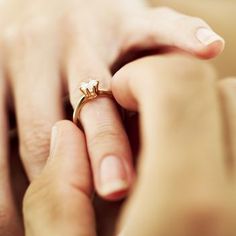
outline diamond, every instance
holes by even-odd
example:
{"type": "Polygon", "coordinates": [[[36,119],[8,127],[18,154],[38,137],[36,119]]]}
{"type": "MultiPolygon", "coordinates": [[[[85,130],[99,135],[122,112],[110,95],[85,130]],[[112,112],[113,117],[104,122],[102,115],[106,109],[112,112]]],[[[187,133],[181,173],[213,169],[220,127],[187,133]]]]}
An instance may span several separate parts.
{"type": "Polygon", "coordinates": [[[96,80],[91,80],[88,82],[82,82],[80,86],[80,90],[87,96],[94,95],[96,95],[98,88],[98,84],[100,83],[96,80]]]}
{"type": "Polygon", "coordinates": [[[97,86],[98,85],[98,81],[96,80],[90,80],[89,83],[91,86],[97,86]]]}

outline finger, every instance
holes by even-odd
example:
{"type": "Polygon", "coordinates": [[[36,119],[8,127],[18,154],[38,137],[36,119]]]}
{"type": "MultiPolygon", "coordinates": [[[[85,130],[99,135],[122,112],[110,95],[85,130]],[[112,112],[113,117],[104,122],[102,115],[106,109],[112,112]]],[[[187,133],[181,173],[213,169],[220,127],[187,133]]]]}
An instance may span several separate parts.
{"type": "Polygon", "coordinates": [[[70,182],[72,186],[76,186],[80,191],[85,193],[89,197],[91,197],[92,191],[92,179],[86,146],[85,137],[83,133],[72,123],[68,121],[61,121],[56,123],[53,127],[51,137],[51,142],[50,155],[47,164],[46,168],[46,172],[50,170],[51,171],[58,173],[51,176],[56,176],[55,179],[58,177],[63,182],[70,182]],[[54,166],[55,170],[51,170],[52,166],[54,166]],[[64,177],[67,176],[67,178],[64,177]]]}
{"type": "Polygon", "coordinates": [[[1,72],[0,77],[0,236],[11,236],[16,235],[23,236],[23,230],[22,223],[20,220],[15,204],[12,189],[10,175],[10,168],[8,148],[8,128],[6,102],[6,88],[3,76],[1,72]]]}
{"type": "Polygon", "coordinates": [[[68,121],[61,121],[54,126],[52,131],[51,148],[50,156],[45,168],[40,176],[30,187],[24,200],[24,216],[26,224],[26,235],[87,235],[91,236],[96,235],[94,214],[91,200],[92,186],[92,181],[91,174],[84,135],[74,124],[68,121]],[[49,197],[45,198],[45,191],[49,197]],[[55,209],[57,209],[57,213],[55,216],[55,209]],[[49,219],[53,219],[52,223],[49,219]],[[40,228],[40,232],[36,231],[40,228]]]}
{"type": "Polygon", "coordinates": [[[189,235],[197,230],[191,222],[201,222],[205,218],[210,219],[206,227],[212,233],[211,222],[213,226],[217,215],[225,214],[227,204],[225,196],[226,191],[224,183],[224,148],[222,142],[222,123],[215,84],[215,74],[211,68],[200,62],[180,56],[163,56],[146,58],[130,64],[115,75],[113,82],[113,92],[119,101],[127,101],[121,98],[123,92],[120,88],[126,88],[125,95],[130,94],[131,99],[134,98],[141,114],[142,142],[142,157],[139,163],[139,182],[130,201],[123,221],[124,227],[124,235],[157,235],[161,234],[170,235],[189,235]],[[138,209],[145,209],[145,213],[141,214],[138,209]],[[156,219],[161,215],[160,225],[156,219]],[[145,226],[137,229],[141,222],[145,226]],[[147,199],[153,204],[147,205],[147,199]],[[189,231],[182,231],[187,226],[189,231]],[[174,222],[171,228],[167,226],[174,222]],[[150,178],[155,181],[150,183],[150,178]],[[150,215],[155,217],[146,217],[150,215]]]}
{"type": "Polygon", "coordinates": [[[126,49],[132,47],[136,47],[141,48],[145,47],[149,48],[165,46],[177,47],[177,48],[197,56],[205,59],[215,57],[223,51],[225,45],[223,38],[216,34],[208,24],[199,18],[187,16],[176,11],[165,7],[148,10],[143,15],[139,15],[132,21],[128,24],[127,33],[128,35],[125,44],[126,49]]]}
{"type": "Polygon", "coordinates": [[[59,57],[57,51],[59,47],[54,41],[56,35],[51,27],[47,26],[47,22],[37,22],[22,29],[12,29],[7,42],[9,57],[9,63],[8,67],[15,100],[15,104],[20,141],[20,147],[21,157],[25,167],[28,176],[31,180],[40,173],[44,165],[49,152],[49,145],[50,131],[53,124],[57,121],[63,118],[63,112],[61,98],[61,85],[59,71],[59,57]]]}
{"type": "MultiPolygon", "coordinates": [[[[80,117],[85,133],[87,142],[88,150],[92,166],[95,185],[96,189],[100,196],[110,200],[113,200],[121,198],[125,196],[132,182],[134,173],[131,158],[131,152],[129,142],[120,118],[120,116],[115,103],[109,98],[97,98],[84,106],[81,112],[80,117]]],[[[106,67],[96,55],[85,47],[85,48],[78,50],[72,50],[68,61],[68,72],[69,86],[71,101],[74,107],[74,109],[82,94],[79,89],[79,86],[82,81],[86,82],[90,79],[96,79],[100,82],[100,87],[105,90],[110,88],[110,84],[111,76],[106,67]]]]}

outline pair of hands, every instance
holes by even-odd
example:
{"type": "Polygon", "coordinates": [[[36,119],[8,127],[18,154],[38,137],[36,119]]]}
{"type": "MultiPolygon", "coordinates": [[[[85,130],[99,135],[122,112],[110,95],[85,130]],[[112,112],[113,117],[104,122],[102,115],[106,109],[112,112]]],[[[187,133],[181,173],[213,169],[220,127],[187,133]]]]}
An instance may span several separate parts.
{"type": "MultiPolygon", "coordinates": [[[[3,194],[1,198],[3,224],[2,228],[7,231],[17,228],[17,223],[13,226],[8,222],[17,217],[16,209],[13,203],[13,193],[9,176],[9,159],[7,133],[8,133],[7,114],[7,109],[15,109],[17,119],[21,158],[30,181],[34,180],[44,167],[49,152],[50,134],[51,128],[56,121],[65,118],[62,97],[69,93],[71,102],[74,107],[81,95],[78,88],[81,81],[86,81],[91,78],[98,79],[104,89],[110,89],[111,73],[116,67],[125,63],[130,51],[142,52],[146,50],[161,48],[168,52],[181,50],[203,58],[210,58],[219,54],[223,48],[223,40],[211,30],[207,24],[199,19],[186,16],[169,9],[161,8],[150,9],[139,1],[118,1],[79,1],[53,1],[49,3],[45,1],[36,1],[32,2],[11,0],[1,4],[1,35],[0,118],[1,130],[0,135],[1,177],[1,188],[3,194]]],[[[133,181],[134,172],[131,159],[131,152],[126,133],[123,127],[115,105],[110,99],[101,99],[95,103],[86,104],[81,114],[81,119],[84,127],[88,153],[91,161],[96,191],[103,197],[112,200],[123,197],[133,181]],[[111,163],[101,171],[101,163],[105,156],[112,156],[119,160],[111,163]],[[105,179],[118,179],[119,185],[106,183],[105,192],[101,176],[105,179]]]]}
{"type": "MultiPolygon", "coordinates": [[[[164,47],[171,51],[175,47],[201,57],[208,58],[218,55],[223,48],[223,40],[214,33],[206,23],[199,19],[186,16],[169,9],[159,8],[148,8],[140,1],[105,1],[90,0],[85,2],[80,0],[58,1],[35,1],[31,2],[11,0],[3,3],[0,9],[2,31],[1,36],[1,100],[3,101],[1,123],[5,123],[7,110],[3,103],[7,100],[10,107],[14,104],[19,132],[21,157],[29,179],[33,180],[42,169],[48,156],[50,133],[52,125],[57,121],[65,118],[62,97],[69,93],[71,102],[75,106],[81,95],[79,88],[80,82],[93,78],[99,80],[103,89],[110,89],[111,71],[121,58],[125,58],[128,52],[135,49],[137,51],[164,47]],[[13,97],[8,96],[13,93],[13,97]]],[[[85,132],[94,173],[96,189],[102,196],[101,185],[99,178],[99,164],[101,159],[108,154],[113,154],[127,163],[129,176],[132,176],[130,149],[115,106],[108,100],[101,101],[96,107],[90,106],[83,110],[81,117],[85,132]],[[103,144],[109,142],[112,149],[108,150],[103,144]],[[96,113],[98,109],[102,116],[96,113]],[[123,147],[121,151],[119,147],[123,147]]],[[[2,131],[3,140],[7,133],[2,131]]]]}
{"type": "MultiPolygon", "coordinates": [[[[219,81],[213,68],[204,62],[183,56],[170,55],[148,57],[128,64],[115,74],[112,83],[112,90],[117,101],[125,108],[139,112],[142,144],[138,169],[138,178],[131,195],[123,208],[122,214],[119,220],[119,233],[123,236],[138,235],[207,236],[211,235],[224,236],[235,236],[236,229],[234,220],[236,212],[235,203],[235,162],[236,150],[235,125],[236,103],[235,90],[236,80],[232,78],[219,81]]],[[[42,173],[31,185],[26,194],[24,204],[24,214],[26,230],[26,235],[96,235],[94,212],[91,199],[92,181],[84,134],[68,121],[58,122],[53,130],[52,135],[51,153],[45,168],[42,173]]]]}

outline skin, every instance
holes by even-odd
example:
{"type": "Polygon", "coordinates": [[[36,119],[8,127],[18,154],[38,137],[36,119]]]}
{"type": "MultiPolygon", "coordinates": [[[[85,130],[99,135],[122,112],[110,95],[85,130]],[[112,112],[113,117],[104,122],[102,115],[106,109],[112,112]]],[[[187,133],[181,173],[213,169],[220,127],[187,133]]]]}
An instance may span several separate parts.
{"type": "MultiPolygon", "coordinates": [[[[236,126],[235,121],[236,108],[235,97],[236,79],[230,78],[219,81],[216,71],[208,64],[185,56],[171,55],[169,56],[157,56],[144,58],[129,64],[116,73],[113,79],[112,90],[116,99],[124,108],[140,112],[141,144],[140,156],[138,168],[138,178],[131,194],[123,209],[119,222],[119,235],[157,235],[190,236],[200,235],[205,236],[234,236],[236,231],[234,220],[236,212],[235,203],[235,173],[234,162],[236,155],[235,144],[236,140],[235,133],[236,126]],[[149,90],[149,96],[145,93],[149,90]]],[[[26,194],[24,201],[24,214],[26,235],[89,235],[95,235],[94,226],[94,216],[90,199],[91,195],[91,178],[89,171],[84,135],[72,124],[67,121],[56,124],[56,136],[54,128],[51,155],[43,172],[31,185],[26,194]],[[65,137],[65,133],[70,133],[69,139],[65,137]],[[78,150],[83,150],[80,155],[76,155],[78,150]]]]}
{"type": "Polygon", "coordinates": [[[234,181],[235,137],[235,78],[225,79],[220,82],[216,80],[217,76],[214,70],[210,67],[188,59],[175,57],[171,58],[148,58],[128,65],[116,74],[113,87],[113,91],[117,99],[123,106],[133,110],[140,109],[142,117],[141,122],[143,133],[144,148],[141,154],[141,164],[139,169],[140,177],[135,189],[125,209],[122,222],[123,235],[199,235],[235,235],[235,228],[233,220],[235,216],[235,185],[234,181]],[[144,82],[146,87],[152,94],[152,98],[158,99],[157,105],[152,106],[154,99],[150,101],[148,96],[142,96],[144,82]],[[166,103],[178,107],[178,109],[166,109],[166,103]],[[150,179],[156,179],[157,188],[153,188],[153,183],[150,183],[150,179]],[[173,132],[173,127],[180,127],[181,133],[173,132]],[[179,70],[180,66],[189,69],[183,73],[179,70]],[[135,89],[129,86],[134,79],[136,83],[135,89]],[[161,65],[162,71],[155,70],[161,65]],[[148,77],[150,83],[143,79],[148,77]],[[150,207],[145,203],[152,202],[150,207]],[[159,158],[152,158],[158,154],[159,158]],[[126,90],[120,93],[121,88],[126,90]],[[173,70],[169,71],[170,65],[173,70]],[[158,91],[154,90],[158,86],[158,91]],[[189,112],[181,112],[185,110],[189,112]]]}
{"type": "MultiPolygon", "coordinates": [[[[11,189],[12,189],[12,187],[8,176],[10,171],[8,167],[9,157],[9,155],[7,151],[7,144],[6,146],[7,140],[6,132],[5,130],[7,129],[7,125],[4,124],[8,123],[6,121],[7,119],[6,114],[6,110],[8,106],[9,103],[8,103],[9,99],[11,101],[8,96],[9,94],[9,82],[10,82],[12,89],[13,93],[15,93],[14,86],[15,86],[14,83],[13,79],[6,80],[6,77],[2,76],[1,79],[1,85],[4,84],[4,88],[3,86],[1,86],[2,90],[1,91],[1,95],[0,95],[2,99],[1,98],[2,103],[1,104],[2,114],[3,114],[0,119],[1,119],[0,125],[1,123],[1,129],[0,140],[2,145],[0,146],[5,148],[1,148],[1,155],[2,153],[4,154],[0,156],[2,157],[1,159],[1,163],[3,163],[1,169],[1,173],[3,173],[3,178],[1,178],[1,189],[3,189],[3,191],[2,191],[4,194],[3,198],[1,198],[1,204],[2,206],[6,206],[8,207],[1,208],[1,213],[2,211],[0,218],[1,216],[1,228],[0,235],[6,235],[6,233],[10,235],[15,235],[15,231],[16,232],[20,235],[22,231],[21,228],[22,228],[20,223],[21,221],[22,220],[17,220],[13,222],[20,222],[18,223],[12,224],[12,219],[17,219],[18,217],[16,211],[14,200],[13,200],[15,192],[14,190],[14,194],[11,189]],[[4,167],[5,169],[6,165],[8,169],[6,171],[2,171],[3,167],[4,167]],[[12,232],[11,233],[9,229],[11,229],[12,232]],[[6,95],[7,93],[7,97],[6,95]],[[9,190],[10,188],[10,192],[9,190]],[[9,210],[10,209],[12,210],[9,210]]],[[[24,165],[29,167],[26,167],[26,168],[28,176],[30,176],[30,169],[32,169],[32,173],[36,173],[35,176],[36,174],[41,172],[41,170],[43,167],[48,155],[49,141],[49,135],[51,127],[54,122],[55,121],[59,119],[57,115],[56,119],[55,117],[52,113],[54,112],[52,112],[49,118],[48,114],[45,114],[45,117],[42,118],[42,123],[37,121],[39,117],[42,117],[39,115],[36,116],[38,117],[34,118],[34,120],[36,119],[35,125],[29,127],[25,129],[22,128],[22,132],[19,133],[26,133],[30,131],[28,130],[36,130],[28,135],[24,135],[30,137],[29,140],[33,142],[29,145],[27,146],[30,146],[29,150],[27,155],[23,155],[24,151],[22,151],[23,148],[21,148],[21,158],[25,164],[24,165]],[[51,124],[45,124],[44,120],[50,121],[49,123],[51,124]],[[29,156],[26,158],[22,158],[24,156],[29,156]],[[33,161],[28,161],[28,159],[31,160],[33,161]],[[52,116],[53,118],[51,119],[50,117],[52,116]],[[34,135],[36,134],[41,134],[39,135],[34,135]],[[39,126],[37,125],[38,123],[39,125],[39,126]],[[40,158],[35,158],[38,157],[40,158]],[[39,159],[39,164],[38,162],[39,159]],[[35,146],[34,144],[35,142],[35,146]],[[44,125],[41,125],[42,124],[44,125]],[[34,128],[35,127],[37,128],[34,128]],[[35,153],[36,152],[38,153],[35,153]],[[31,163],[28,163],[29,162],[31,163]]],[[[189,51],[189,52],[202,57],[202,56],[207,58],[208,57],[216,55],[216,54],[222,50],[222,43],[220,46],[218,43],[213,45],[209,45],[211,46],[209,47],[204,46],[203,50],[199,50],[199,45],[195,48],[196,45],[193,42],[193,49],[189,51]],[[213,51],[213,55],[212,53],[213,51]]],[[[10,26],[14,25],[12,26],[14,27],[8,27],[11,29],[13,28],[13,31],[10,30],[10,32],[13,32],[13,39],[14,39],[19,39],[15,41],[16,42],[21,39],[22,33],[20,37],[18,37],[19,36],[17,32],[18,32],[19,28],[21,33],[21,30],[24,25],[24,14],[23,14],[20,16],[12,12],[12,15],[14,15],[14,17],[11,17],[13,21],[12,20],[12,24],[10,24],[10,26]],[[14,22],[18,21],[18,17],[22,17],[22,18],[19,22],[23,24],[16,25],[18,26],[16,28],[14,22]],[[15,37],[15,36],[18,36],[16,38],[15,37]],[[16,17],[16,19],[13,18],[16,17]]],[[[147,47],[151,46],[150,45],[146,45],[144,46],[143,43],[148,41],[147,39],[153,36],[154,33],[154,36],[158,35],[158,39],[160,39],[160,32],[156,32],[156,31],[149,34],[147,35],[145,39],[145,34],[143,38],[141,41],[131,40],[132,43],[133,41],[135,45],[137,45],[142,48],[143,45],[145,49],[147,47]]],[[[50,27],[50,31],[46,30],[46,33],[44,32],[42,37],[47,39],[47,42],[49,38],[55,38],[51,35],[50,37],[50,33],[48,37],[48,31],[52,32],[50,27]]],[[[14,5],[9,5],[6,9],[17,9],[14,2],[13,1],[10,3],[14,5]],[[15,7],[10,7],[10,6],[14,6],[15,7]]],[[[28,109],[31,111],[24,115],[26,116],[30,115],[28,113],[35,114],[38,114],[38,111],[41,111],[37,109],[37,111],[28,109]]],[[[46,105],[48,106],[52,106],[54,110],[55,105],[51,104],[52,105],[48,104],[48,100],[51,100],[51,93],[50,95],[50,99],[47,100],[46,105]]],[[[22,139],[23,135],[20,135],[21,141],[21,146],[24,146],[25,141],[22,139]]],[[[89,117],[93,117],[94,114],[92,112],[93,108],[92,110],[92,102],[91,105],[91,113],[89,113],[89,117]]],[[[5,12],[5,8],[3,8],[5,14],[1,14],[5,16],[4,17],[8,16],[8,11],[6,11],[5,12]]],[[[27,110],[28,108],[33,106],[36,107],[36,104],[32,104],[29,107],[28,104],[27,105],[27,109],[23,109],[23,110],[27,110]]],[[[10,50],[12,45],[14,46],[13,48],[15,48],[15,46],[14,40],[13,41],[11,45],[10,43],[10,50]]],[[[181,37],[177,38],[179,39],[179,43],[184,42],[181,37]]],[[[168,37],[163,38],[165,39],[169,37],[169,38],[173,38],[173,35],[167,35],[168,37]]],[[[186,51],[186,48],[184,48],[185,43],[182,44],[184,45],[180,45],[180,49],[182,46],[185,51],[186,51]]],[[[86,111],[83,111],[81,115],[81,119],[82,118],[84,113],[86,114],[86,111]]],[[[191,17],[189,22],[191,22],[193,22],[190,20],[199,21],[196,19],[192,19],[191,17]]],[[[103,108],[103,105],[98,105],[98,107],[100,110],[102,106],[103,108]]],[[[118,139],[116,138],[116,142],[114,143],[120,143],[117,141],[121,140],[118,138],[118,139]]],[[[6,22],[6,21],[2,20],[2,21],[3,26],[6,22]]],[[[137,29],[138,28],[140,35],[140,27],[134,27],[137,29]]],[[[181,35],[185,34],[183,32],[179,32],[180,36],[181,35]]],[[[97,143],[101,143],[104,141],[100,139],[98,140],[101,140],[97,143]]],[[[60,112],[59,113],[63,113],[63,111],[61,112],[62,108],[59,108],[60,112]]],[[[152,22],[151,20],[152,24],[154,19],[154,22],[156,18],[152,18],[152,22]]],[[[24,91],[20,93],[25,95],[25,89],[24,91]]],[[[48,57],[43,57],[43,54],[42,56],[39,56],[44,59],[48,57]]],[[[9,69],[8,72],[13,72],[13,70],[9,69]]],[[[110,196],[104,196],[102,197],[109,198],[110,198],[110,196]]],[[[192,37],[189,40],[188,38],[188,42],[191,42],[192,37]]],[[[160,45],[157,40],[157,46],[161,46],[160,45]]],[[[126,47],[129,48],[129,46],[133,46],[131,42],[130,45],[126,47]]],[[[31,27],[34,29],[38,29],[37,27],[31,27]]],[[[97,104],[103,103],[103,102],[98,102],[97,100],[97,104]]],[[[19,188],[19,183],[15,185],[19,188]]],[[[4,29],[4,36],[6,31],[7,32],[9,32],[7,30],[5,31],[4,29]]],[[[26,66],[29,61],[26,60],[26,66]]],[[[108,82],[104,82],[104,87],[105,85],[108,82]]],[[[59,91],[60,96],[59,97],[59,101],[60,99],[61,94],[59,91]]],[[[19,53],[19,55],[23,55],[23,53],[19,53]]],[[[13,59],[9,59],[9,61],[13,61],[13,59]]],[[[45,77],[49,77],[49,75],[45,75],[45,77]]],[[[34,179],[34,177],[30,177],[30,179],[34,179]]],[[[68,81],[66,80],[65,84],[67,84],[68,81]]],[[[78,97],[81,96],[77,94],[76,96],[78,97]]],[[[101,150],[104,150],[104,146],[103,149],[101,146],[101,150]]],[[[191,23],[189,24],[191,30],[191,23]]],[[[8,36],[9,36],[9,34],[8,33],[5,35],[8,36]]],[[[154,46],[156,46],[156,42],[155,41],[154,46]]],[[[41,51],[47,51],[47,49],[43,50],[41,51]]],[[[109,108],[110,108],[114,105],[110,106],[109,104],[109,108]]],[[[86,120],[88,120],[88,117],[84,116],[86,117],[86,120]]],[[[63,118],[63,115],[62,115],[60,119],[63,118]]],[[[7,25],[5,25],[7,29],[8,28],[7,25]]],[[[34,45],[34,48],[38,48],[34,45]]],[[[111,142],[112,146],[114,142],[111,142]]],[[[30,87],[30,91],[32,88],[33,87],[30,87]]],[[[20,123],[25,123],[23,122],[17,122],[20,123]]],[[[117,196],[118,195],[115,195],[115,199],[117,196]]],[[[194,36],[195,35],[193,33],[192,36],[194,36]]],[[[29,99],[28,101],[31,103],[31,102],[29,99]]],[[[131,172],[132,170],[132,165],[131,167],[131,172]]],[[[94,170],[95,174],[96,172],[96,170],[94,170]]],[[[202,24],[202,21],[198,22],[200,23],[201,22],[202,24]]],[[[14,58],[14,55],[11,57],[14,58]]],[[[14,77],[14,75],[10,76],[13,77],[14,77]]],[[[124,148],[127,151],[126,147],[124,148]]],[[[97,170],[98,173],[100,171],[98,170],[97,170]]],[[[21,56],[24,58],[25,56],[21,56]]],[[[17,66],[19,67],[21,66],[19,65],[17,66]]],[[[45,106],[45,102],[43,105],[45,106]]],[[[35,53],[34,49],[33,52],[35,53]]],[[[27,57],[29,56],[30,58],[30,55],[27,56],[27,57]]],[[[23,74],[26,73],[25,71],[23,74]]],[[[196,26],[195,23],[194,26],[196,26]]],[[[24,29],[23,32],[25,32],[24,29]]],[[[28,30],[25,31],[28,32],[28,30]]],[[[54,36],[56,35],[54,34],[53,34],[54,36]]],[[[36,39],[38,37],[37,35],[36,39]]],[[[105,44],[106,46],[108,45],[106,44],[105,44]]],[[[21,50],[24,51],[24,50],[25,49],[21,50]]],[[[53,60],[51,59],[50,59],[51,61],[53,60]]],[[[35,63],[38,64],[38,62],[35,63]]],[[[17,100],[17,98],[14,99],[17,100]]],[[[109,100],[108,103],[110,103],[109,100]]],[[[31,175],[34,176],[34,174],[31,175]]],[[[24,189],[24,188],[25,187],[21,188],[24,189]]],[[[118,197],[120,197],[119,194],[118,197]]],[[[40,3],[39,5],[41,6],[40,3]]],[[[42,13],[41,11],[40,14],[42,13]]],[[[195,39],[194,37],[192,38],[195,39]]],[[[107,46],[106,49],[107,51],[107,46]]],[[[51,89],[50,91],[52,92],[51,89]]],[[[110,138],[109,141],[111,140],[110,138]]],[[[23,4],[22,6],[24,6],[23,4]]],[[[32,15],[34,15],[33,13],[32,15]]],[[[34,24],[32,25],[34,26],[34,24]]],[[[145,26],[144,28],[146,28],[145,26]]],[[[6,48],[8,48],[7,46],[6,48]]],[[[8,51],[7,49],[6,51],[8,51]]],[[[31,51],[30,49],[29,51],[31,51]]],[[[40,51],[39,49],[38,51],[40,51]]],[[[18,57],[17,55],[16,57],[18,57]]],[[[15,64],[17,65],[17,63],[15,64]]],[[[4,66],[3,68],[5,68],[4,66]]],[[[66,72],[65,74],[67,74],[66,72]]],[[[22,77],[24,77],[23,75],[22,77]]],[[[20,84],[19,82],[18,84],[20,84]]],[[[26,84],[25,82],[24,84],[26,84]]],[[[41,86],[43,86],[42,84],[41,86]]],[[[58,87],[60,87],[59,85],[58,87]]],[[[37,94],[36,92],[35,94],[37,94]]],[[[56,103],[58,103],[57,101],[56,103]]],[[[105,108],[104,110],[106,110],[105,108]]],[[[113,110],[112,108],[111,110],[113,110]]],[[[23,186],[25,186],[24,184],[23,186]]],[[[58,5],[58,2],[57,3],[58,5]]],[[[52,5],[53,7],[53,4],[52,5]]],[[[139,16],[140,18],[140,15],[139,16]]],[[[194,33],[194,30],[193,31],[194,33]]],[[[41,33],[40,34],[41,36],[41,33]]],[[[8,56],[8,53],[7,54],[8,56]]],[[[8,69],[8,66],[7,67],[8,69]]],[[[27,69],[27,66],[26,67],[27,69]]],[[[4,73],[3,74],[4,76],[4,73]]],[[[63,80],[64,82],[64,79],[63,80]]],[[[35,86],[34,87],[35,89],[35,86]]],[[[38,106],[37,107],[38,109],[38,106]]],[[[89,108],[88,109],[89,111],[89,108]]],[[[114,125],[114,122],[113,123],[114,125]]],[[[122,144],[122,141],[121,142],[122,144]]],[[[128,148],[129,150],[129,147],[128,148]]],[[[126,163],[126,160],[125,161],[126,163]]],[[[20,170],[21,172],[21,169],[20,170]]],[[[17,180],[18,182],[18,179],[17,180]]],[[[24,182],[25,184],[25,181],[24,182]]]]}
{"type": "Polygon", "coordinates": [[[133,193],[124,210],[121,222],[122,235],[172,235],[176,236],[193,235],[234,235],[236,231],[234,224],[235,210],[235,190],[234,155],[235,137],[234,133],[235,119],[235,97],[234,93],[235,85],[235,79],[219,81],[215,70],[210,66],[204,63],[187,58],[182,58],[178,56],[161,57],[153,57],[140,60],[135,63],[131,63],[122,69],[115,75],[113,89],[117,101],[126,108],[139,111],[141,116],[142,144],[138,173],[139,178],[133,193]],[[145,95],[147,90],[149,95],[145,95]]]}
{"type": "MultiPolygon", "coordinates": [[[[200,28],[211,29],[205,22],[199,19],[188,17],[169,9],[162,8],[158,9],[150,9],[140,2],[133,1],[131,5],[123,2],[114,4],[104,0],[100,8],[97,1],[88,1],[85,6],[82,1],[51,1],[49,5],[42,1],[36,1],[32,2],[12,0],[4,3],[1,8],[2,48],[2,70],[4,82],[7,86],[2,96],[11,92],[13,96],[8,99],[16,111],[21,158],[30,182],[41,172],[48,155],[51,126],[56,122],[64,118],[64,109],[61,103],[63,95],[69,95],[72,106],[75,107],[81,95],[79,88],[80,82],[93,78],[98,79],[103,89],[110,89],[111,67],[134,47],[140,50],[164,46],[170,48],[175,46],[196,56],[207,58],[216,56],[223,50],[224,44],[223,40],[217,36],[215,41],[209,45],[202,44],[196,37],[196,31],[200,28]],[[182,23],[184,32],[173,33],[174,26],[182,23]],[[153,28],[153,22],[163,22],[157,26],[153,28]],[[167,20],[163,21],[163,15],[167,15],[167,20]],[[183,34],[188,36],[183,38],[183,34]]],[[[95,186],[98,193],[103,197],[111,200],[123,197],[132,182],[134,174],[132,165],[130,148],[116,107],[113,101],[104,98],[85,106],[80,116],[86,136],[88,150],[92,165],[95,186]],[[106,157],[114,156],[120,162],[121,169],[116,165],[110,165],[116,174],[115,178],[123,184],[117,190],[111,183],[109,189],[109,183],[103,183],[101,175],[107,175],[101,169],[101,163],[106,157]]]]}
{"type": "MultiPolygon", "coordinates": [[[[10,0],[1,3],[0,12],[1,31],[0,36],[1,47],[0,56],[0,112],[0,140],[1,148],[0,152],[1,174],[0,187],[1,191],[0,202],[0,235],[8,235],[23,234],[20,210],[21,197],[28,183],[35,179],[41,172],[49,155],[50,137],[51,128],[55,122],[66,117],[61,98],[69,94],[71,105],[75,106],[81,94],[78,88],[81,81],[86,81],[91,78],[98,79],[104,89],[109,89],[112,75],[112,65],[126,56],[130,50],[134,48],[138,50],[163,47],[170,53],[175,45],[181,52],[188,53],[201,58],[211,58],[219,54],[224,49],[224,40],[211,31],[216,37],[214,42],[207,44],[200,42],[196,37],[196,33],[199,28],[211,29],[205,22],[199,19],[186,16],[167,8],[149,8],[144,4],[135,1],[128,5],[126,1],[113,4],[108,1],[87,1],[85,6],[82,1],[51,1],[50,4],[40,1],[31,2],[10,0]],[[9,158],[14,147],[9,145],[8,132],[11,126],[8,122],[8,110],[15,112],[18,128],[19,148],[20,154],[14,158],[20,158],[26,173],[26,177],[21,168],[11,169],[9,158]],[[181,23],[184,29],[176,34],[175,27],[181,23]],[[153,22],[162,22],[153,28],[153,22]],[[22,176],[22,188],[19,176],[22,176]],[[163,21],[163,15],[168,16],[163,21]]],[[[87,148],[92,168],[94,185],[97,192],[102,198],[109,200],[116,200],[124,197],[132,184],[135,175],[132,163],[131,149],[115,103],[107,98],[92,101],[84,107],[80,116],[84,129],[87,148]],[[102,169],[101,164],[104,159],[111,156],[116,157],[122,165],[109,164],[109,171],[102,169]],[[108,182],[104,192],[104,184],[101,180],[101,175],[106,175],[105,179],[118,181],[120,185],[108,182]]]]}
{"type": "Polygon", "coordinates": [[[234,0],[215,1],[209,0],[190,1],[178,0],[150,0],[151,4],[156,7],[167,6],[175,9],[189,15],[197,16],[205,20],[224,38],[226,42],[226,46],[224,51],[222,55],[214,60],[212,60],[213,65],[216,66],[218,72],[221,78],[231,76],[236,74],[234,59],[235,54],[236,50],[236,36],[233,29],[229,22],[236,22],[236,15],[234,14],[236,10],[236,1],[234,0]]]}

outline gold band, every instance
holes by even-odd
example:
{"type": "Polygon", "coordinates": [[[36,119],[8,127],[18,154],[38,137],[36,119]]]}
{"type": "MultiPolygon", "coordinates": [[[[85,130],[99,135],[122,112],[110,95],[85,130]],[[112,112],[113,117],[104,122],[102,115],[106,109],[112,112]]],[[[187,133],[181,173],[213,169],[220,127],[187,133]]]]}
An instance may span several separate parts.
{"type": "Polygon", "coordinates": [[[108,97],[113,98],[112,92],[111,91],[99,90],[99,81],[93,80],[91,80],[87,83],[82,83],[80,87],[81,92],[84,94],[80,99],[74,111],[73,116],[73,121],[77,126],[82,127],[79,117],[80,117],[80,113],[84,105],[90,101],[96,99],[100,97],[108,97]]]}

